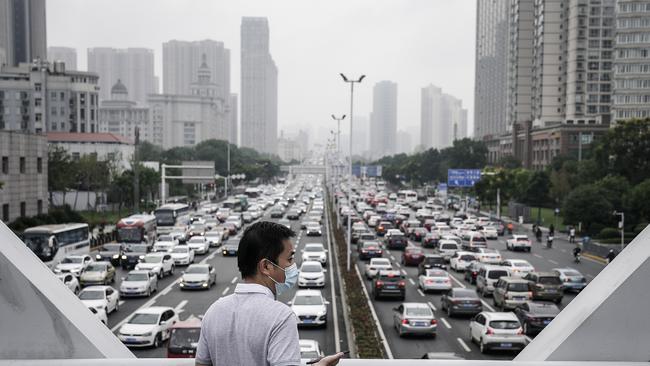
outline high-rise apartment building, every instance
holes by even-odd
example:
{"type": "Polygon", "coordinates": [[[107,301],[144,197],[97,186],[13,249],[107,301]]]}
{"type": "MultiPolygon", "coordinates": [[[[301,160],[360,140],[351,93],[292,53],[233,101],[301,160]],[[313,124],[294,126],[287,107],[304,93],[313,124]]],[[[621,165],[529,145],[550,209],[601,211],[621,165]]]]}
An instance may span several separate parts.
{"type": "Polygon", "coordinates": [[[508,49],[510,0],[477,0],[476,62],[475,98],[474,105],[474,137],[479,138],[488,135],[496,135],[507,131],[507,113],[508,49]]]}
{"type": "Polygon", "coordinates": [[[509,10],[508,68],[507,85],[507,132],[511,129],[514,124],[530,121],[532,114],[532,72],[534,37],[534,0],[511,0],[509,10]]]}
{"type": "MultiPolygon", "coordinates": [[[[352,153],[355,155],[366,156],[368,152],[369,148],[369,133],[370,129],[369,122],[369,118],[366,116],[355,115],[353,123],[353,135],[354,143],[352,147],[352,153]]],[[[344,134],[345,126],[346,122],[343,120],[341,128],[344,134]]],[[[346,119],[350,117],[346,117],[346,119]]]]}
{"type": "Polygon", "coordinates": [[[129,48],[125,49],[107,48],[92,48],[88,49],[88,71],[97,73],[100,77],[99,81],[100,85],[100,99],[105,100],[110,99],[110,92],[112,87],[119,79],[126,85],[128,85],[129,99],[142,103],[146,102],[148,94],[157,93],[156,79],[154,75],[154,54],[153,50],[144,48],[129,48]]]}
{"type": "Polygon", "coordinates": [[[616,30],[614,80],[613,115],[613,121],[634,118],[650,118],[650,1],[628,0],[618,0],[616,7],[616,30]]]}
{"type": "Polygon", "coordinates": [[[241,25],[241,136],[241,146],[252,148],[262,152],[274,154],[277,152],[277,75],[278,71],[275,63],[271,56],[269,48],[269,27],[267,18],[243,17],[241,25]]]}
{"type": "Polygon", "coordinates": [[[439,140],[437,134],[434,134],[434,130],[437,130],[437,126],[441,123],[440,118],[442,98],[442,89],[431,84],[428,86],[421,89],[421,112],[420,135],[420,144],[422,148],[426,149],[439,146],[439,140]]]}
{"type": "Polygon", "coordinates": [[[77,53],[75,48],[67,47],[48,47],[47,51],[48,57],[47,56],[48,61],[53,62],[57,62],[59,61],[64,62],[66,70],[78,70],[77,63],[77,53]]]}
{"type": "Polygon", "coordinates": [[[46,23],[46,9],[45,0],[0,0],[0,65],[6,64],[12,66],[16,66],[20,63],[26,62],[30,63],[35,59],[46,60],[47,56],[46,23]]]}
{"type": "Polygon", "coordinates": [[[397,134],[397,83],[390,81],[381,81],[376,83],[373,89],[373,105],[370,123],[370,154],[372,158],[380,158],[387,155],[395,154],[397,146],[396,136],[397,134]]]}
{"type": "Polygon", "coordinates": [[[404,153],[408,154],[412,153],[413,149],[412,141],[412,137],[408,130],[398,130],[396,136],[396,149],[395,153],[404,153]]]}
{"type": "Polygon", "coordinates": [[[443,93],[442,89],[433,85],[429,85],[421,90],[421,113],[420,136],[420,148],[426,149],[433,148],[442,148],[451,146],[454,140],[464,138],[468,136],[467,125],[467,110],[462,107],[462,101],[448,94],[443,93]]]}
{"type": "Polygon", "coordinates": [[[238,124],[238,94],[234,93],[231,93],[229,99],[228,107],[227,112],[229,120],[229,129],[228,138],[230,143],[239,146],[239,142],[238,135],[239,131],[238,124]]]}

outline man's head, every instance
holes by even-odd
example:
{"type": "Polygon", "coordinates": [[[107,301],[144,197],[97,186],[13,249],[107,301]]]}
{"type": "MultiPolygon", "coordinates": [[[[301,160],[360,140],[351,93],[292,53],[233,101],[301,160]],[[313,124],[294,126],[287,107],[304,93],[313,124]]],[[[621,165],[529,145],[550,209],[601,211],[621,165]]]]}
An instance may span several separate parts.
{"type": "Polygon", "coordinates": [[[273,285],[274,281],[280,283],[285,281],[284,273],[283,269],[288,267],[294,263],[294,249],[293,244],[290,239],[296,235],[291,229],[276,223],[266,221],[262,221],[251,225],[245,231],[239,243],[237,260],[239,269],[243,279],[251,280],[266,286],[273,290],[273,285]]]}

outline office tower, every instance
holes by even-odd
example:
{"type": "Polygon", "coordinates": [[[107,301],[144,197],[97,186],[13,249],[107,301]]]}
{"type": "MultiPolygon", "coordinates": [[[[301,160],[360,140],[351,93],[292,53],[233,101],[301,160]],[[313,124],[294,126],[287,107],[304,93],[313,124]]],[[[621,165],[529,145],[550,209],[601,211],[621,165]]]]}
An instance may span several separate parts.
{"type": "Polygon", "coordinates": [[[125,49],[107,48],[92,48],[88,49],[88,70],[97,73],[100,77],[99,81],[100,91],[100,99],[105,100],[110,99],[110,93],[112,86],[116,83],[118,79],[128,86],[129,95],[129,99],[135,101],[142,103],[146,102],[148,94],[155,93],[157,89],[155,84],[156,82],[154,74],[154,54],[153,50],[144,48],[129,48],[125,49]]]}
{"type": "Polygon", "coordinates": [[[277,149],[277,68],[270,54],[269,47],[269,27],[267,18],[243,17],[241,25],[241,146],[252,148],[262,152],[275,154],[277,149]]]}
{"type": "Polygon", "coordinates": [[[616,10],[616,40],[614,77],[613,119],[617,121],[633,118],[645,118],[650,117],[650,60],[650,22],[648,17],[650,6],[650,1],[642,1],[618,0],[616,10]]]}
{"type": "Polygon", "coordinates": [[[455,135],[455,139],[461,139],[466,138],[471,136],[468,133],[468,110],[464,108],[460,108],[459,113],[459,119],[457,125],[457,134],[455,135]]]}
{"type": "Polygon", "coordinates": [[[370,153],[372,158],[380,158],[383,156],[395,154],[397,146],[396,144],[397,124],[397,83],[390,81],[381,81],[376,83],[373,89],[373,105],[370,126],[370,153]]]}
{"type": "Polygon", "coordinates": [[[510,3],[509,16],[508,68],[507,93],[507,131],[511,129],[514,124],[527,122],[531,120],[532,112],[532,68],[534,33],[534,0],[513,0],[510,3]]]}
{"type": "Polygon", "coordinates": [[[227,110],[229,121],[229,128],[228,139],[231,144],[239,145],[238,135],[239,131],[238,124],[238,94],[234,93],[231,93],[229,99],[228,110],[227,110]]]}
{"type": "Polygon", "coordinates": [[[475,67],[474,137],[479,139],[487,135],[497,135],[507,131],[507,107],[508,53],[509,21],[510,4],[509,0],[477,0],[476,62],[475,67]]]}
{"type": "Polygon", "coordinates": [[[44,60],[47,58],[46,21],[46,9],[45,0],[0,0],[0,65],[5,64],[15,66],[22,62],[30,62],[38,58],[44,60]]]}
{"type": "MultiPolygon", "coordinates": [[[[352,147],[353,155],[357,155],[366,156],[368,152],[369,148],[370,129],[369,122],[369,118],[366,116],[355,115],[353,125],[353,135],[354,143],[352,147]]],[[[343,121],[341,125],[342,133],[344,133],[346,129],[346,123],[350,123],[346,116],[346,120],[343,121]]]]}
{"type": "Polygon", "coordinates": [[[436,147],[439,147],[437,131],[437,126],[441,123],[440,119],[442,98],[442,89],[430,84],[430,85],[421,89],[421,112],[420,135],[420,145],[425,149],[436,147]]]}
{"type": "Polygon", "coordinates": [[[409,154],[413,151],[412,140],[412,135],[407,131],[412,129],[407,130],[401,130],[397,131],[396,138],[396,153],[401,154],[399,153],[404,153],[409,154]]]}
{"type": "Polygon", "coordinates": [[[61,61],[64,62],[66,70],[78,70],[77,63],[77,53],[75,48],[67,47],[48,47],[47,53],[48,55],[47,59],[51,62],[61,61]]]}

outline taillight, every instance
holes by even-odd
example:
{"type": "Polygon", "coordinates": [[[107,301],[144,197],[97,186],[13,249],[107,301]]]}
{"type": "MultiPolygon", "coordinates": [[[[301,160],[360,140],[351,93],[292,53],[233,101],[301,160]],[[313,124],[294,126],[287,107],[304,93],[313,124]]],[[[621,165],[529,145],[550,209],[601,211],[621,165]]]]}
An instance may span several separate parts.
{"type": "Polygon", "coordinates": [[[407,319],[403,319],[402,322],[402,324],[407,325],[409,324],[409,320],[407,319]]]}
{"type": "Polygon", "coordinates": [[[399,287],[404,287],[405,286],[405,282],[403,281],[401,281],[398,283],[399,287]]]}
{"type": "Polygon", "coordinates": [[[533,293],[529,291],[528,294],[528,298],[532,298],[533,294],[533,293]]]}
{"type": "Polygon", "coordinates": [[[494,333],[493,329],[489,327],[488,326],[486,334],[489,335],[493,335],[494,333]]]}
{"type": "Polygon", "coordinates": [[[367,253],[367,250],[366,249],[362,249],[362,253],[367,253]]]}
{"type": "Polygon", "coordinates": [[[437,324],[437,320],[436,319],[432,319],[431,321],[431,325],[436,325],[437,324]]]}
{"type": "Polygon", "coordinates": [[[380,287],[383,286],[383,282],[381,281],[376,281],[376,287],[380,287]]]}

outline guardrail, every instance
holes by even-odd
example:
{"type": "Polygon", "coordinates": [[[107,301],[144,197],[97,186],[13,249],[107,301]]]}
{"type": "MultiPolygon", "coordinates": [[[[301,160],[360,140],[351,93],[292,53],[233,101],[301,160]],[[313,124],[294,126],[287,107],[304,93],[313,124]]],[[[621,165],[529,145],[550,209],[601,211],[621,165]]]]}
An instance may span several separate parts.
{"type": "MultiPolygon", "coordinates": [[[[543,361],[529,362],[498,360],[492,360],[488,361],[480,360],[464,360],[460,361],[442,360],[387,360],[365,359],[344,359],[338,363],[342,366],[405,366],[418,365],[441,366],[647,366],[646,362],[611,362],[575,361],[570,362],[566,361],[543,361]]],[[[0,360],[0,366],[49,366],[56,365],[79,366],[195,366],[195,359],[144,359],[68,359],[64,360],[60,359],[44,360],[0,360]]]]}

